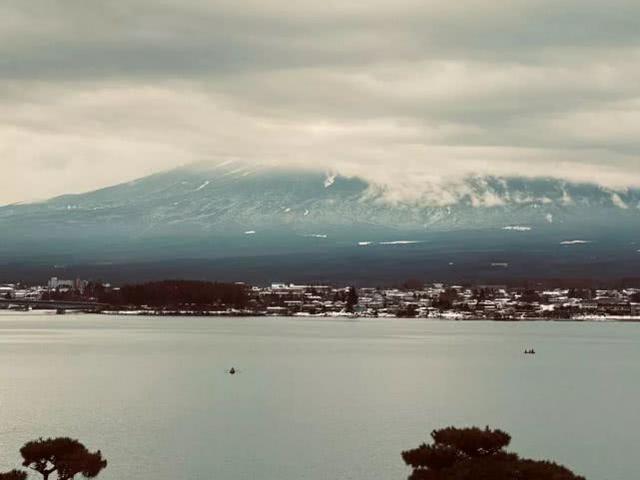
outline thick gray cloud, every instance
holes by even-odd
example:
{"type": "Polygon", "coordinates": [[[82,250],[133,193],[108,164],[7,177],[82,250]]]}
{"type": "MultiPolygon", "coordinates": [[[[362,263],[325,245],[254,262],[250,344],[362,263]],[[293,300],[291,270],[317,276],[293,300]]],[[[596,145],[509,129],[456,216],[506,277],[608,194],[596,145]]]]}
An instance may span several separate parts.
{"type": "Polygon", "coordinates": [[[361,175],[388,186],[399,199],[406,195],[447,196],[440,184],[448,187],[467,174],[553,176],[570,180],[598,182],[616,188],[640,185],[640,34],[637,28],[640,6],[637,1],[557,1],[537,0],[445,2],[441,0],[291,1],[124,0],[117,2],[88,2],[81,0],[4,0],[0,6],[0,203],[35,199],[66,192],[95,188],[189,162],[231,160],[312,166],[361,175]]]}

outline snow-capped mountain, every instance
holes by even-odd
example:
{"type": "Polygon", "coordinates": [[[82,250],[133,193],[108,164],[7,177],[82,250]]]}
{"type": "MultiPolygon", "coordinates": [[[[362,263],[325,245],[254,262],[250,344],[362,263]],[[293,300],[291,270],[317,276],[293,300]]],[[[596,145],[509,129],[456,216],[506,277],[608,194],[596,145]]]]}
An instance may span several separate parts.
{"type": "Polygon", "coordinates": [[[446,265],[455,266],[455,256],[475,251],[494,252],[491,264],[505,265],[501,251],[530,255],[547,251],[570,258],[578,248],[600,259],[603,247],[621,249],[634,260],[640,258],[639,247],[634,249],[635,231],[640,232],[640,190],[615,191],[595,185],[575,184],[549,179],[474,177],[453,185],[445,201],[434,194],[403,197],[386,186],[372,184],[360,178],[349,178],[320,171],[257,167],[230,162],[213,166],[197,165],[173,170],[86,194],[61,196],[46,202],[0,207],[0,263],[9,263],[17,259],[71,264],[115,264],[134,261],[175,261],[179,259],[222,259],[272,256],[301,257],[364,254],[373,259],[406,256],[406,252],[428,252],[452,259],[446,265]]]}

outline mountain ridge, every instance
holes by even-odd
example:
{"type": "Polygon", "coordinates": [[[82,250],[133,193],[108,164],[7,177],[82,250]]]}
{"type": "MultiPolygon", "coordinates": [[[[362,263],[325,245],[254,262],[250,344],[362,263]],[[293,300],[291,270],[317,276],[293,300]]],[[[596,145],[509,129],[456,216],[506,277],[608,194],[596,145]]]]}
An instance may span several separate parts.
{"type": "Polygon", "coordinates": [[[501,178],[497,177],[471,177],[451,185],[458,197],[456,202],[431,201],[419,195],[410,200],[398,200],[389,187],[369,183],[359,177],[347,177],[310,170],[273,169],[230,163],[213,168],[183,167],[82,194],[63,195],[43,202],[0,207],[0,219],[12,214],[32,214],[38,212],[59,213],[66,210],[70,218],[78,211],[90,212],[98,218],[106,213],[119,214],[118,209],[131,208],[133,213],[148,219],[158,218],[162,221],[185,223],[200,217],[207,218],[210,224],[220,223],[236,201],[233,219],[244,219],[248,224],[264,216],[271,225],[277,216],[283,217],[283,224],[302,215],[308,224],[319,217],[323,223],[374,223],[385,226],[410,228],[452,228],[456,222],[466,221],[469,226],[490,227],[519,220],[513,213],[525,214],[523,221],[540,224],[553,222],[555,214],[569,214],[585,209],[611,209],[618,212],[640,213],[640,190],[631,189],[621,192],[591,184],[578,184],[547,178],[528,179],[524,177],[501,178]],[[493,213],[476,221],[479,211],[493,213]],[[474,213],[464,217],[465,210],[474,213]]]}
{"type": "MultiPolygon", "coordinates": [[[[572,265],[566,273],[580,275],[581,265],[600,264],[626,275],[640,257],[635,233],[640,231],[640,190],[629,189],[621,192],[590,184],[577,184],[551,179],[472,177],[454,185],[457,203],[428,205],[412,192],[404,199],[387,186],[375,185],[360,178],[306,169],[257,167],[233,162],[212,167],[196,166],[183,167],[87,193],[61,196],[43,202],[0,207],[0,265],[39,262],[44,265],[72,265],[111,264],[124,266],[149,262],[237,259],[238,279],[251,276],[251,264],[241,259],[260,258],[263,279],[271,265],[274,272],[286,264],[292,273],[305,268],[321,269],[313,256],[333,265],[337,280],[354,261],[365,261],[385,279],[385,268],[400,277],[403,271],[415,273],[413,262],[425,262],[425,273],[448,274],[449,263],[468,265],[469,272],[457,271],[461,275],[498,271],[502,275],[527,275],[526,258],[539,263],[572,265]],[[396,269],[393,262],[406,267],[396,269]]],[[[324,271],[322,279],[332,278],[331,269],[324,271]]]]}

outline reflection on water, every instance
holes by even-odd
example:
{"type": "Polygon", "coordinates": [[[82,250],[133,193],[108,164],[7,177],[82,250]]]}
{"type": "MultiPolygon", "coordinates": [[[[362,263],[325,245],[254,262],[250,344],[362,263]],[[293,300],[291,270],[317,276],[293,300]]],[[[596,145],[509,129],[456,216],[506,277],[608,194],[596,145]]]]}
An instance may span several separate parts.
{"type": "Polygon", "coordinates": [[[140,317],[0,315],[0,469],[18,467],[18,449],[25,441],[41,436],[71,435],[79,438],[92,449],[100,448],[110,463],[101,479],[221,479],[248,480],[403,479],[408,474],[399,455],[401,450],[418,445],[435,428],[448,425],[488,424],[508,430],[514,437],[513,449],[526,456],[552,458],[593,479],[633,478],[637,475],[636,446],[640,443],[638,399],[640,395],[640,324],[443,322],[422,320],[368,319],[357,320],[266,318],[144,318],[140,317]],[[537,355],[523,355],[524,348],[535,348],[537,355]],[[231,366],[239,372],[229,376],[231,366]]]}

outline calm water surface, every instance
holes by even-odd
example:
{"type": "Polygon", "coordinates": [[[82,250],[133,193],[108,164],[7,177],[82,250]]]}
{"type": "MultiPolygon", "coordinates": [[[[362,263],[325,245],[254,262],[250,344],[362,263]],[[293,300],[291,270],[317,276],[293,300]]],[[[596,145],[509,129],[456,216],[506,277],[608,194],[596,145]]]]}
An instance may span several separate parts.
{"type": "Polygon", "coordinates": [[[42,436],[71,435],[102,451],[109,461],[103,480],[258,480],[375,480],[404,479],[407,475],[399,451],[419,445],[434,428],[450,425],[490,425],[507,429],[514,437],[513,448],[525,456],[552,458],[595,480],[638,479],[640,428],[640,324],[447,322],[420,320],[373,319],[351,320],[270,318],[144,318],[140,317],[9,315],[0,315],[0,469],[18,467],[18,449],[25,441],[42,436]],[[233,365],[241,372],[233,377],[224,372],[233,365]],[[529,346],[539,353],[534,357],[521,354],[529,346]]]}

